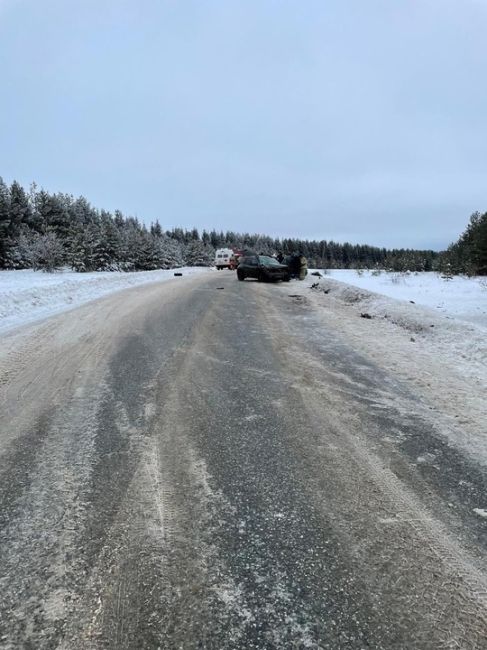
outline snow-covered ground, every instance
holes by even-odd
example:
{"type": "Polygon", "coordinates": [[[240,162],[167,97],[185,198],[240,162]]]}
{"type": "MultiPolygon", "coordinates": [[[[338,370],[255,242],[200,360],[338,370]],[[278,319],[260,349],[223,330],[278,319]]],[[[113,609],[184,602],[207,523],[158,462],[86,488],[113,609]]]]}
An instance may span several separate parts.
{"type": "MultiPolygon", "coordinates": [[[[134,273],[102,272],[83,274],[67,271],[48,274],[29,270],[17,271],[0,271],[0,332],[53,315],[116,291],[141,284],[174,278],[174,270],[164,270],[134,273]]],[[[487,327],[487,278],[475,278],[455,277],[451,280],[446,280],[436,273],[403,274],[382,272],[378,276],[367,270],[359,274],[353,270],[331,270],[326,272],[326,277],[371,292],[411,304],[411,302],[430,308],[447,317],[457,319],[487,327]]],[[[189,268],[178,269],[184,276],[209,271],[209,268],[189,268]]],[[[309,275],[306,283],[316,281],[317,277],[309,275]]],[[[378,308],[380,300],[376,295],[375,301],[378,308]]],[[[387,307],[389,301],[382,302],[387,307]]]]}
{"type": "Polygon", "coordinates": [[[359,353],[413,387],[424,409],[436,414],[439,431],[453,444],[460,446],[487,465],[487,290],[481,278],[455,278],[449,281],[431,273],[412,274],[403,277],[384,272],[377,277],[366,271],[361,276],[354,271],[332,271],[321,277],[310,275],[300,285],[305,289],[315,287],[302,293],[315,305],[321,327],[341,332],[345,344],[353,346],[359,353]]]}
{"type": "Polygon", "coordinates": [[[53,273],[36,272],[31,270],[11,271],[0,271],[0,333],[15,328],[73,308],[95,299],[117,291],[138,285],[172,279],[175,271],[182,273],[184,277],[196,273],[207,272],[208,268],[186,267],[181,269],[126,273],[120,272],[106,272],[80,273],[65,271],[53,273]]]}
{"type": "Polygon", "coordinates": [[[422,273],[394,273],[382,272],[378,275],[374,275],[371,271],[365,271],[358,273],[354,270],[331,270],[327,272],[327,277],[379,294],[429,307],[449,316],[487,327],[487,278],[476,277],[472,278],[457,276],[450,280],[444,279],[441,275],[432,272],[422,273]]]}
{"type": "Polygon", "coordinates": [[[456,277],[449,281],[434,273],[400,274],[384,272],[377,276],[365,270],[362,275],[352,270],[333,270],[328,272],[321,270],[322,277],[318,278],[310,273],[306,279],[306,284],[310,286],[318,281],[318,294],[321,289],[339,304],[355,308],[358,314],[397,329],[410,336],[413,341],[428,343],[429,349],[458,368],[465,374],[480,376],[487,386],[487,286],[485,277],[456,277]]]}

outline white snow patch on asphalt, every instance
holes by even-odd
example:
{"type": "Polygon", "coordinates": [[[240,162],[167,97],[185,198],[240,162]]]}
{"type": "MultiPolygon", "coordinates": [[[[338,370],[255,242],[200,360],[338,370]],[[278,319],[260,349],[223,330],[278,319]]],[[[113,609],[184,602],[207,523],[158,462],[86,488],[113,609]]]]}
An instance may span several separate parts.
{"type": "Polygon", "coordinates": [[[475,508],[474,507],[474,512],[478,515],[484,518],[487,518],[487,509],[475,508]]]}
{"type": "Polygon", "coordinates": [[[170,280],[174,278],[174,271],[184,274],[178,281],[184,281],[184,277],[197,273],[208,272],[209,268],[186,267],[178,269],[141,272],[106,272],[78,273],[66,270],[53,273],[46,273],[29,270],[13,271],[0,271],[0,332],[4,332],[68,310],[111,293],[139,285],[170,280]]]}

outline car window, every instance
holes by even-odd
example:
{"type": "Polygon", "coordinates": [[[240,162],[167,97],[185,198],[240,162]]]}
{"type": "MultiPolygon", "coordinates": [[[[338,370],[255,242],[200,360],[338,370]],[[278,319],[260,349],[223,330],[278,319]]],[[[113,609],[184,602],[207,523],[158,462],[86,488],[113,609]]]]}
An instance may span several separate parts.
{"type": "Polygon", "coordinates": [[[256,266],[257,264],[257,257],[246,257],[245,259],[244,257],[243,263],[250,266],[256,266]]]}
{"type": "Polygon", "coordinates": [[[269,256],[259,256],[259,263],[264,265],[267,266],[279,265],[280,263],[276,259],[269,256]]]}

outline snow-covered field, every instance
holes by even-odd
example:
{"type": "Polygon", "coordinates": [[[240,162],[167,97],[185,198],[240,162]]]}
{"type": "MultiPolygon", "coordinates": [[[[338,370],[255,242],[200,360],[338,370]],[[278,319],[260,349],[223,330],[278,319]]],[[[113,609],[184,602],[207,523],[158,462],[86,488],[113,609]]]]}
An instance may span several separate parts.
{"type": "MultiPolygon", "coordinates": [[[[68,271],[50,273],[36,272],[29,269],[19,271],[0,271],[0,332],[4,332],[73,308],[116,291],[143,284],[173,279],[175,270],[161,270],[135,273],[108,272],[79,273],[68,271]]],[[[186,276],[197,273],[208,272],[208,268],[186,267],[176,270],[186,276]]]]}
{"type": "Polygon", "coordinates": [[[327,277],[379,294],[432,308],[450,317],[456,318],[487,327],[487,278],[476,277],[472,278],[456,276],[450,280],[444,279],[441,275],[432,272],[418,273],[394,273],[382,272],[378,275],[373,275],[372,271],[364,271],[359,274],[354,270],[331,270],[327,272],[327,277]]]}

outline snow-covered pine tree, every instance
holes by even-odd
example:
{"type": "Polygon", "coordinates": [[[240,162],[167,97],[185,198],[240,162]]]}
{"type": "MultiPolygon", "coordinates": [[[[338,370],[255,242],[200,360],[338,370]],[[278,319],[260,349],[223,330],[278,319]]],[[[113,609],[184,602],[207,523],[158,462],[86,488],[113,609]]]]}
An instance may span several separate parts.
{"type": "Polygon", "coordinates": [[[177,268],[183,266],[183,257],[181,244],[176,240],[165,235],[157,240],[158,252],[159,268],[166,269],[177,268]]]}
{"type": "Polygon", "coordinates": [[[78,226],[70,241],[69,251],[67,256],[67,260],[70,266],[77,272],[87,272],[96,270],[95,252],[96,242],[99,237],[99,226],[93,223],[85,225],[78,224],[78,226]]]}
{"type": "Polygon", "coordinates": [[[191,266],[211,266],[214,259],[214,249],[208,246],[205,246],[200,240],[196,240],[190,242],[186,247],[184,255],[186,265],[191,266]]]}
{"type": "Polygon", "coordinates": [[[136,264],[137,270],[153,270],[160,268],[159,255],[159,249],[157,245],[157,241],[146,229],[141,229],[138,233],[138,256],[136,264]]]}
{"type": "Polygon", "coordinates": [[[156,238],[159,238],[163,236],[163,233],[162,228],[158,220],[156,220],[156,222],[151,224],[150,231],[151,235],[156,238]]]}
{"type": "Polygon", "coordinates": [[[1,259],[0,261],[3,268],[24,268],[21,257],[17,248],[17,240],[24,228],[28,228],[31,222],[32,212],[28,195],[18,182],[14,181],[8,191],[8,199],[4,187],[0,192],[4,195],[1,200],[3,217],[0,216],[2,233],[0,233],[1,239],[0,249],[1,259]]]}
{"type": "Polygon", "coordinates": [[[43,190],[35,194],[35,200],[34,229],[40,233],[55,232],[58,238],[62,240],[68,239],[70,228],[70,216],[67,207],[66,197],[60,193],[52,195],[43,190]]]}
{"type": "Polygon", "coordinates": [[[0,268],[5,268],[7,260],[7,252],[9,248],[10,211],[10,195],[9,188],[0,176],[0,268]]]}
{"type": "Polygon", "coordinates": [[[93,235],[91,263],[94,271],[112,271],[119,270],[120,256],[122,243],[120,233],[116,227],[110,214],[105,211],[101,211],[99,223],[94,223],[90,226],[93,235]]]}

